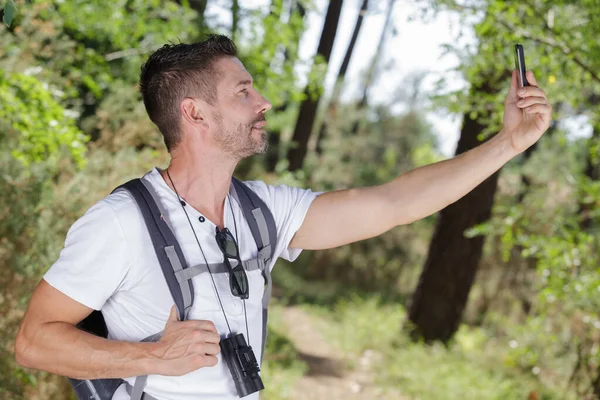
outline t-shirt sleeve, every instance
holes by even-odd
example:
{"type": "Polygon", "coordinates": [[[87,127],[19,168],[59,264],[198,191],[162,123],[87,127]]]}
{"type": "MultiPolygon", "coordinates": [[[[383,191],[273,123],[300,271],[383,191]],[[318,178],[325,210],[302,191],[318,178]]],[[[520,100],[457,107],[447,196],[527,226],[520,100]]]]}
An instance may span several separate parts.
{"type": "Polygon", "coordinates": [[[43,277],[52,286],[81,304],[99,311],[106,301],[122,284],[131,265],[131,256],[127,251],[126,240],[118,218],[111,206],[104,201],[100,201],[93,206],[80,218],[69,229],[64,246],[57,261],[50,268],[43,277]]]}
{"type": "Polygon", "coordinates": [[[281,257],[289,261],[293,261],[298,257],[302,250],[288,247],[295,234],[301,227],[308,210],[313,200],[322,192],[314,192],[309,189],[304,189],[282,185],[275,186],[271,185],[266,185],[264,182],[256,181],[245,182],[265,201],[272,213],[277,227],[278,242],[276,248],[274,258],[281,257]]]}

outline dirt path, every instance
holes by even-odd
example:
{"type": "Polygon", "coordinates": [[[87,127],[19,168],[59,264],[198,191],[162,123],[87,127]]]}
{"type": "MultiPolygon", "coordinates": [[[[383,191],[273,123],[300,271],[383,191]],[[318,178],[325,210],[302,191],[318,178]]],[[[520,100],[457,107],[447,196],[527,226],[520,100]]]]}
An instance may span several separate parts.
{"type": "Polygon", "coordinates": [[[389,399],[400,400],[403,398],[398,394],[385,393],[374,386],[374,380],[369,368],[375,355],[371,352],[367,352],[355,363],[357,367],[353,370],[348,369],[341,353],[329,344],[313,326],[312,318],[299,308],[295,307],[287,307],[283,314],[283,319],[288,328],[288,336],[300,353],[300,357],[308,364],[309,369],[306,375],[300,379],[295,388],[292,396],[292,400],[333,400],[344,399],[355,400],[378,399],[389,399]]]}

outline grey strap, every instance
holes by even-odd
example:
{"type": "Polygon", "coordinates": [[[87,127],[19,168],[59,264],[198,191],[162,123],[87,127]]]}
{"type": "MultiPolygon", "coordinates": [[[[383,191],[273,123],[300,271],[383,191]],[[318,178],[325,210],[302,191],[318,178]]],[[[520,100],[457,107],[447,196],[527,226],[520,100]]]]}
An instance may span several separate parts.
{"type": "Polygon", "coordinates": [[[137,376],[134,382],[133,389],[131,392],[127,391],[130,395],[130,400],[141,400],[144,395],[144,388],[145,388],[148,376],[147,375],[137,376]]]}
{"type": "Polygon", "coordinates": [[[90,400],[102,400],[99,395],[91,381],[89,379],[85,379],[84,382],[90,392],[91,398],[90,396],[90,400]]]}
{"type": "Polygon", "coordinates": [[[263,259],[264,260],[269,260],[271,256],[271,245],[269,244],[259,250],[258,255],[258,257],[263,259]]]}
{"type": "MultiPolygon", "coordinates": [[[[148,394],[143,392],[136,398],[134,397],[135,391],[135,386],[137,386],[139,378],[141,377],[137,377],[133,387],[126,380],[125,382],[125,386],[127,393],[131,396],[131,400],[158,400],[154,397],[148,394]]],[[[145,381],[144,379],[144,383],[145,385],[145,381]]],[[[144,377],[147,378],[147,376],[144,377]]]]}
{"type": "MultiPolygon", "coordinates": [[[[139,179],[146,188],[150,194],[156,204],[156,205],[159,210],[161,215],[165,216],[167,215],[161,201],[156,193],[155,189],[153,188],[151,184],[144,179],[139,179]]],[[[171,232],[175,232],[170,222],[167,218],[163,218],[163,219],[171,231],[171,232]]]]}
{"type": "Polygon", "coordinates": [[[256,208],[251,211],[258,225],[263,247],[264,248],[270,245],[268,229],[265,218],[261,209],[260,208],[256,208]]]}
{"type": "Polygon", "coordinates": [[[162,337],[164,333],[164,330],[149,336],[141,340],[141,342],[155,342],[159,341],[162,337]]]}
{"type": "Polygon", "coordinates": [[[265,353],[268,327],[268,306],[270,301],[272,290],[272,282],[269,263],[271,256],[271,245],[269,237],[269,232],[264,214],[260,208],[256,208],[252,210],[252,212],[258,226],[263,246],[263,248],[259,250],[259,258],[264,259],[263,273],[266,283],[265,289],[263,294],[262,303],[262,333],[263,331],[262,340],[261,365],[265,353]]]}
{"type": "MultiPolygon", "coordinates": [[[[180,260],[175,250],[174,246],[169,246],[164,249],[174,271],[175,275],[179,272],[188,270],[182,267],[180,260]]],[[[185,282],[179,281],[180,286],[183,297],[184,305],[184,315],[186,320],[191,309],[192,303],[192,297],[189,285],[185,282]]]]}
{"type": "MultiPolygon", "coordinates": [[[[182,283],[183,282],[203,273],[207,273],[208,269],[206,268],[206,264],[200,264],[195,266],[180,270],[175,272],[175,276],[178,282],[182,283]]],[[[257,258],[241,262],[243,266],[246,271],[261,270],[264,268],[264,259],[257,258]]],[[[217,274],[228,273],[227,266],[223,263],[217,263],[213,264],[209,264],[210,269],[212,274],[217,274]]]]}
{"type": "MultiPolygon", "coordinates": [[[[125,382],[127,391],[130,396],[130,400],[151,400],[155,398],[146,394],[143,391],[146,385],[148,376],[146,375],[136,376],[133,387],[127,382],[125,382]]],[[[159,341],[165,331],[161,331],[157,333],[144,338],[141,342],[154,342],[159,341]]]]}

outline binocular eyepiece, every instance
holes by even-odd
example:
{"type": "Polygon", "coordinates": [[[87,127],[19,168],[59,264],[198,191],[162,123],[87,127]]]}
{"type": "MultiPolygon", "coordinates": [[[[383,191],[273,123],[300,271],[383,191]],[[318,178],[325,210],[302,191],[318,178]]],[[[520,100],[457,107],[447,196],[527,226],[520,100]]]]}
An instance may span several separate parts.
{"type": "Polygon", "coordinates": [[[220,341],[222,356],[225,360],[233,378],[238,395],[240,398],[264,389],[263,383],[259,373],[260,369],[253,351],[251,347],[247,345],[246,341],[242,333],[241,333],[220,341]]]}

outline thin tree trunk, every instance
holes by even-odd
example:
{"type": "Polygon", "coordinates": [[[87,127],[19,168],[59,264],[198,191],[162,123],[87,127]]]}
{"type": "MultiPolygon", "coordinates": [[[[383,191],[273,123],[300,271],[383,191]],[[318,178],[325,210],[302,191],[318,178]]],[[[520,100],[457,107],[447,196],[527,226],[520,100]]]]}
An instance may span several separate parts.
{"type": "Polygon", "coordinates": [[[232,4],[231,8],[232,18],[231,37],[234,42],[236,41],[239,27],[240,11],[239,0],[232,0],[232,4]]]}
{"type": "Polygon", "coordinates": [[[332,95],[330,104],[327,111],[327,116],[322,122],[317,141],[317,153],[322,154],[322,142],[326,134],[327,128],[327,121],[335,120],[341,90],[344,80],[355,46],[362,24],[365,14],[367,13],[369,0],[363,0],[363,2],[358,15],[350,42],[348,46],[342,63],[338,72],[332,95]]]}
{"type": "MultiPolygon", "coordinates": [[[[189,0],[188,2],[191,8],[195,10],[196,10],[200,17],[204,18],[203,17],[207,6],[208,0],[189,0]]],[[[179,4],[182,1],[178,1],[179,4]]]]}
{"type": "MultiPolygon", "coordinates": [[[[430,245],[427,259],[412,301],[409,313],[409,319],[414,325],[413,335],[429,341],[438,340],[446,343],[457,330],[482,256],[484,241],[484,236],[469,238],[464,237],[464,230],[490,219],[499,174],[499,170],[461,199],[441,211],[430,245]]],[[[478,119],[472,120],[468,112],[464,114],[460,137],[456,151],[457,155],[479,146],[478,136],[486,126],[478,119]]],[[[500,84],[492,84],[488,79],[481,88],[471,88],[471,96],[485,95],[497,92],[496,88],[500,84]]]]}
{"type": "MultiPolygon", "coordinates": [[[[270,172],[274,172],[280,159],[281,145],[281,131],[275,131],[271,130],[269,136],[269,148],[266,157],[266,169],[270,172]]],[[[289,17],[291,19],[293,13],[297,13],[303,20],[306,14],[306,10],[299,0],[293,0],[290,2],[289,17]]],[[[285,100],[282,104],[274,109],[274,112],[278,114],[286,111],[290,104],[289,95],[286,95],[285,100]]],[[[290,48],[287,46],[283,48],[283,54],[284,64],[290,60],[290,48]]],[[[277,12],[281,15],[281,8],[275,7],[275,1],[272,1],[271,8],[271,12],[277,12]]],[[[301,36],[301,32],[297,34],[291,42],[297,45],[301,36]]]]}
{"type": "MultiPolygon", "coordinates": [[[[367,71],[362,97],[357,106],[356,114],[359,115],[367,106],[369,90],[370,90],[373,83],[377,66],[381,56],[391,21],[395,0],[389,0],[384,26],[378,44],[376,52],[367,71]]],[[[357,119],[354,123],[351,129],[351,134],[354,135],[358,133],[359,125],[360,121],[357,119]]]]}
{"type": "MultiPolygon", "coordinates": [[[[584,203],[580,200],[579,210],[579,214],[581,217],[581,223],[580,225],[582,230],[589,231],[592,227],[593,222],[591,216],[594,210],[594,205],[584,203]]],[[[600,181],[600,165],[598,165],[593,156],[589,150],[590,146],[587,146],[588,150],[588,155],[587,155],[585,172],[584,173],[586,177],[593,181],[600,181]]],[[[600,142],[600,113],[592,115],[591,123],[592,125],[592,136],[589,140],[590,145],[595,143],[593,142],[600,142]]],[[[591,103],[597,105],[600,101],[600,96],[592,96],[591,103]]]]}
{"type": "MultiPolygon", "coordinates": [[[[209,0],[189,0],[188,3],[191,9],[196,11],[198,15],[199,27],[202,33],[205,29],[206,25],[204,16],[208,1],[209,0]]],[[[177,0],[177,3],[181,5],[184,2],[181,0],[177,0]]]]}
{"type": "MultiPolygon", "coordinates": [[[[295,145],[288,153],[289,171],[295,171],[302,168],[315,118],[320,96],[312,96],[307,85],[305,92],[305,100],[301,104],[292,140],[295,145]]],[[[322,56],[325,62],[329,63],[332,49],[336,34],[343,1],[344,0],[331,0],[328,7],[317,52],[318,55],[322,56]]]]}

